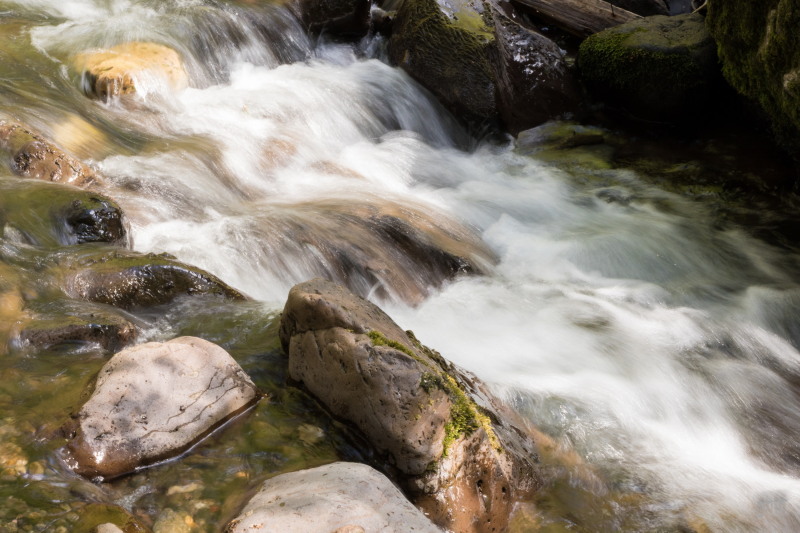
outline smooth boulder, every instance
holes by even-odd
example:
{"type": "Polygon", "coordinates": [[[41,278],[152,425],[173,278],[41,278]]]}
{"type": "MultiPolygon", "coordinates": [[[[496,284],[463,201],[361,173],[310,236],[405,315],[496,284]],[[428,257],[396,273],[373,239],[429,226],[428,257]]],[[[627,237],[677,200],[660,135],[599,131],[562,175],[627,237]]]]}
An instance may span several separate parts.
{"type": "Polygon", "coordinates": [[[316,279],[296,286],[291,290],[281,318],[280,339],[289,359],[289,374],[292,379],[302,383],[333,414],[354,424],[386,460],[403,488],[438,526],[455,531],[486,532],[504,529],[516,502],[529,496],[542,484],[534,465],[537,455],[534,444],[522,427],[513,423],[514,415],[492,396],[479,381],[418,342],[410,332],[404,332],[377,306],[326,280],[316,279]]]}
{"type": "Polygon", "coordinates": [[[246,409],[258,400],[259,392],[248,376],[224,349],[205,340],[193,337],[180,337],[164,343],[152,342],[128,348],[114,355],[100,370],[93,392],[66,429],[69,439],[67,450],[76,472],[87,477],[108,480],[152,464],[181,454],[231,417],[246,409]]]}
{"type": "Polygon", "coordinates": [[[718,88],[719,72],[714,42],[705,28],[702,15],[688,14],[673,17],[661,16],[648,17],[616,26],[590,36],[579,46],[578,65],[581,76],[591,94],[597,99],[621,110],[638,119],[669,123],[698,120],[703,117],[718,88]]]}
{"type": "Polygon", "coordinates": [[[166,87],[173,91],[178,91],[187,87],[189,78],[181,56],[173,49],[161,44],[150,42],[127,42],[105,49],[89,51],[78,54],[73,61],[82,77],[83,88],[88,94],[105,100],[109,98],[145,92],[166,87]]]}
{"type": "Polygon", "coordinates": [[[225,533],[242,533],[255,530],[314,533],[352,532],[387,533],[395,532],[436,533],[442,532],[427,517],[414,507],[386,477],[367,465],[339,462],[315,468],[279,475],[264,483],[257,494],[250,500],[239,516],[229,523],[225,533]]]}
{"type": "Polygon", "coordinates": [[[102,180],[92,169],[51,142],[46,139],[40,134],[20,123],[10,121],[0,120],[0,149],[8,155],[10,170],[21,177],[38,179],[73,185],[84,188],[96,187],[102,184],[102,180]]]}
{"type": "Polygon", "coordinates": [[[441,4],[434,0],[409,0],[401,4],[394,19],[389,47],[390,59],[436,96],[442,104],[460,117],[478,124],[499,122],[514,133],[578,108],[578,94],[574,79],[564,60],[564,54],[556,44],[522,23],[507,6],[489,1],[467,0],[441,4]]]}

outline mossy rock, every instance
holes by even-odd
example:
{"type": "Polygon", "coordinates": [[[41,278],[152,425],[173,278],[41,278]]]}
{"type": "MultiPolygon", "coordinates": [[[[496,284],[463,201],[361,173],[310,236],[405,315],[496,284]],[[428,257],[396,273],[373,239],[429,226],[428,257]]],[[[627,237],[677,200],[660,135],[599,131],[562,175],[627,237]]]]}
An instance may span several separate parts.
{"type": "Polygon", "coordinates": [[[37,181],[0,178],[0,238],[7,239],[14,238],[36,246],[54,246],[101,242],[126,246],[128,242],[127,228],[122,210],[116,202],[101,195],[64,185],[37,181]]]}
{"type": "Polygon", "coordinates": [[[725,79],[740,93],[758,103],[770,117],[778,141],[796,160],[800,162],[800,36],[800,0],[766,0],[755,2],[747,0],[710,0],[706,24],[716,43],[725,79]]]}
{"type": "Polygon", "coordinates": [[[580,46],[578,60],[580,74],[589,91],[598,99],[639,119],[662,122],[679,122],[699,119],[715,94],[719,77],[714,43],[704,26],[703,18],[695,13],[673,17],[659,16],[648,17],[605,30],[589,37],[580,46]]]}
{"type": "Polygon", "coordinates": [[[447,107],[468,120],[482,122],[493,119],[497,113],[493,70],[489,59],[495,47],[495,40],[491,19],[479,0],[473,3],[468,0],[456,1],[452,10],[448,13],[434,0],[406,0],[397,12],[394,22],[389,47],[391,61],[402,68],[429,90],[447,107]]]}
{"type": "Polygon", "coordinates": [[[72,530],[73,533],[96,533],[99,531],[103,531],[102,526],[105,524],[112,524],[118,528],[124,533],[150,533],[151,530],[124,509],[116,505],[96,503],[92,503],[85,506],[78,511],[79,517],[72,530]]]}

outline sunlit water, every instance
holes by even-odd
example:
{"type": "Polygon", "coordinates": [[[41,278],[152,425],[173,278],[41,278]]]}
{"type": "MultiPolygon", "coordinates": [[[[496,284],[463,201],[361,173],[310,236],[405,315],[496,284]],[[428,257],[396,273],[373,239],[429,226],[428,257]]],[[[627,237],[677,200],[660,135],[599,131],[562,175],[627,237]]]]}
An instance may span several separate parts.
{"type": "MultiPolygon", "coordinates": [[[[797,258],[749,235],[744,228],[719,223],[702,204],[656,188],[631,171],[569,170],[515,153],[512,147],[473,143],[414,82],[380,60],[380,39],[367,40],[356,46],[311,41],[288,10],[190,0],[165,2],[30,0],[0,3],[0,12],[15,40],[6,57],[26,57],[14,70],[18,80],[3,80],[2,109],[57,137],[59,124],[81,115],[102,131],[99,139],[76,146],[111,182],[107,192],[123,205],[132,225],[135,250],[165,252],[208,270],[276,312],[293,284],[328,272],[325,258],[313,246],[281,237],[288,221],[313,225],[326,215],[313,207],[330,201],[337,206],[392,203],[412,207],[470,228],[499,258],[487,275],[458,278],[413,307],[391,296],[381,302],[398,323],[453,361],[479,375],[533,423],[568,448],[573,448],[615,494],[644,495],[633,529],[701,523],[715,531],[795,531],[800,529],[800,427],[799,286],[795,283],[797,258]],[[151,40],[174,46],[187,61],[191,87],[175,94],[158,80],[144,81],[136,104],[85,99],[68,59],[77,51],[131,40],[151,40]]],[[[557,514],[553,520],[589,531],[614,528],[614,517],[595,524],[557,514]]],[[[374,281],[362,280],[363,293],[375,294],[374,281]]]]}

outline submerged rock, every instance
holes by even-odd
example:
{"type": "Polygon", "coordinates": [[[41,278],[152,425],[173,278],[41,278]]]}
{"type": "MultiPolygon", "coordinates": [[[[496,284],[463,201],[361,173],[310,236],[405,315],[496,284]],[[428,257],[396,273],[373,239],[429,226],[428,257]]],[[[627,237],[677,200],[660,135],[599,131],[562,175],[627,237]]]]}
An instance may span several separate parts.
{"type": "Polygon", "coordinates": [[[67,245],[99,242],[127,246],[129,242],[126,220],[119,205],[111,199],[98,194],[56,184],[32,181],[0,178],[0,239],[10,232],[23,237],[26,244],[40,246],[67,245]]]}
{"type": "Polygon", "coordinates": [[[214,276],[198,268],[182,263],[167,255],[143,254],[131,251],[90,248],[83,252],[64,258],[57,267],[62,286],[66,294],[73,298],[107,304],[126,309],[151,306],[168,303],[181,296],[211,295],[238,300],[246,299],[243,295],[214,276]]]}
{"type": "Polygon", "coordinates": [[[719,76],[714,43],[704,26],[703,17],[697,13],[672,17],[662,16],[648,17],[623,24],[592,35],[581,44],[578,59],[579,70],[587,87],[595,97],[640,119],[664,122],[675,122],[700,119],[714,95],[719,76]]]}
{"type": "Polygon", "coordinates": [[[30,317],[21,327],[18,337],[22,346],[32,346],[39,349],[68,344],[80,345],[95,344],[109,351],[114,351],[133,342],[137,337],[138,329],[131,317],[126,316],[112,307],[77,301],[58,301],[39,306],[28,307],[30,317]]]}
{"type": "Polygon", "coordinates": [[[323,276],[343,284],[362,296],[373,293],[382,298],[392,297],[414,304],[424,299],[430,290],[460,274],[483,273],[496,259],[473,231],[449,217],[424,210],[423,206],[396,203],[385,199],[340,201],[332,199],[291,205],[286,209],[276,206],[259,219],[258,240],[268,253],[285,264],[286,270],[297,270],[298,265],[308,265],[308,277],[323,276]]]}
{"type": "Polygon", "coordinates": [[[512,416],[475,378],[456,368],[437,353],[423,346],[408,332],[402,331],[382,310],[333,283],[318,279],[295,286],[290,292],[281,320],[280,339],[288,356],[290,377],[300,382],[336,416],[353,423],[396,470],[400,483],[438,526],[457,531],[498,531],[504,528],[516,502],[527,496],[541,484],[533,463],[537,455],[533,444],[523,431],[509,422],[512,416]]]}
{"type": "Polygon", "coordinates": [[[36,132],[19,123],[0,120],[0,149],[10,156],[9,167],[14,173],[23,177],[58,182],[86,188],[102,184],[102,180],[95,172],[82,162],[68,154],[36,132]]]}
{"type": "Polygon", "coordinates": [[[181,57],[175,50],[160,44],[149,42],[128,42],[107,49],[84,52],[76,56],[74,64],[81,73],[85,90],[88,94],[103,99],[150,90],[156,87],[168,86],[174,92],[188,87],[188,76],[181,57]]]}
{"type": "Polygon", "coordinates": [[[755,2],[744,0],[714,0],[709,2],[706,24],[716,43],[725,78],[736,91],[758,103],[769,116],[778,141],[800,163],[800,42],[797,37],[800,26],[800,3],[796,0],[766,0],[755,2]]]}
{"type": "Polygon", "coordinates": [[[93,393],[67,428],[69,435],[68,451],[77,473],[88,477],[109,479],[178,455],[199,441],[231,417],[241,412],[257,401],[259,394],[251,380],[224,349],[207,341],[192,337],[180,337],[164,343],[152,342],[132,347],[117,353],[100,370],[93,393]]]}
{"type": "Polygon", "coordinates": [[[356,532],[382,533],[401,532],[440,533],[440,529],[405,499],[402,493],[384,476],[372,468],[363,464],[341,462],[306,470],[279,475],[265,482],[259,491],[248,503],[239,516],[226,526],[225,533],[242,533],[254,530],[313,533],[356,532]]]}
{"type": "Polygon", "coordinates": [[[389,50],[391,60],[433,93],[442,103],[457,115],[479,123],[501,120],[513,134],[578,107],[578,98],[574,80],[564,61],[563,53],[556,44],[522,24],[493,3],[480,0],[463,0],[442,5],[433,0],[408,0],[401,5],[394,20],[389,50]]]}
{"type": "Polygon", "coordinates": [[[91,503],[81,508],[78,512],[79,518],[72,528],[72,533],[150,533],[149,528],[123,508],[117,505],[97,503],[91,503]]]}

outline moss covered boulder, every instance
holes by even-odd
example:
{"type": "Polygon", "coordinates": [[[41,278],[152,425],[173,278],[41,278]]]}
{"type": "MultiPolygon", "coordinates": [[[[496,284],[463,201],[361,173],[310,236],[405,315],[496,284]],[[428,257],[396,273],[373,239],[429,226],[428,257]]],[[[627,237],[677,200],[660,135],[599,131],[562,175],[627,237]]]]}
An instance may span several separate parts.
{"type": "Polygon", "coordinates": [[[442,4],[434,0],[407,0],[401,5],[394,19],[389,47],[390,59],[429,90],[453,113],[471,123],[501,123],[514,132],[533,126],[577,107],[577,95],[571,73],[567,68],[560,48],[553,42],[524,25],[515,17],[494,4],[480,0],[457,0],[442,4]]]}
{"type": "Polygon", "coordinates": [[[800,162],[800,0],[764,0],[756,2],[745,0],[711,0],[709,4],[706,25],[717,44],[725,78],[738,92],[759,103],[771,119],[778,141],[800,162]]]}
{"type": "Polygon", "coordinates": [[[331,282],[317,279],[296,286],[291,290],[281,319],[280,338],[289,359],[289,372],[292,379],[300,382],[336,416],[352,423],[361,431],[390,466],[388,470],[435,523],[448,530],[463,532],[486,532],[503,530],[517,501],[529,496],[541,483],[534,465],[537,455],[533,443],[524,432],[511,422],[513,418],[477,379],[455,367],[436,352],[420,344],[412,334],[401,329],[379,308],[331,282]]]}
{"type": "Polygon", "coordinates": [[[583,81],[594,97],[639,119],[663,122],[677,122],[700,118],[717,90],[719,78],[715,45],[705,27],[702,15],[688,14],[673,17],[659,16],[648,17],[605,30],[589,37],[580,46],[578,64],[583,81]]]}
{"type": "Polygon", "coordinates": [[[99,194],[60,184],[0,177],[0,238],[21,240],[27,244],[38,246],[67,245],[100,242],[125,246],[129,244],[126,220],[119,205],[111,199],[99,194]]]}

